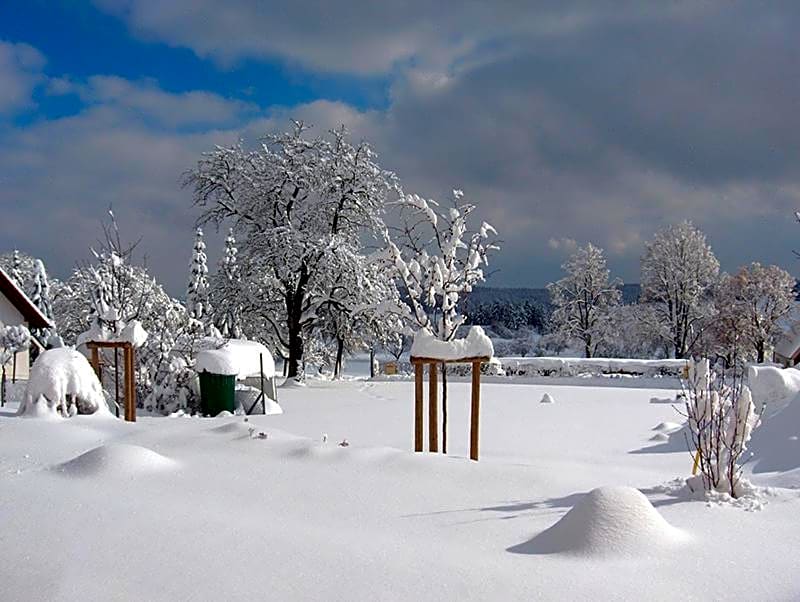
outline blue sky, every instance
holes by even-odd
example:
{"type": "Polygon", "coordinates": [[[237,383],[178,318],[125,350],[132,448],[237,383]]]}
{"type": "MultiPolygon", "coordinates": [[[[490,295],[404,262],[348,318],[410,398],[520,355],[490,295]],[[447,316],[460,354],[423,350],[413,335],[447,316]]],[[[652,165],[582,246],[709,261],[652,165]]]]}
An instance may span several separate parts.
{"type": "MultiPolygon", "coordinates": [[[[196,212],[179,179],[205,149],[285,128],[292,117],[303,118],[321,131],[345,123],[356,138],[370,139],[385,167],[397,172],[407,190],[439,199],[458,187],[479,205],[480,217],[496,224],[505,245],[493,264],[492,285],[541,286],[558,276],[560,264],[575,246],[590,241],[605,248],[613,272],[629,282],[638,281],[638,258],[654,230],[688,218],[705,231],[725,270],[732,271],[745,262],[778,263],[796,274],[794,209],[800,208],[800,80],[796,78],[798,7],[790,2],[643,3],[598,0],[483,3],[273,1],[151,0],[11,0],[0,4],[0,201],[0,252],[15,247],[43,258],[54,274],[64,277],[96,240],[105,209],[112,204],[131,240],[140,238],[152,270],[178,295],[186,278],[196,212]]],[[[212,233],[209,247],[214,258],[217,241],[212,233]]]]}

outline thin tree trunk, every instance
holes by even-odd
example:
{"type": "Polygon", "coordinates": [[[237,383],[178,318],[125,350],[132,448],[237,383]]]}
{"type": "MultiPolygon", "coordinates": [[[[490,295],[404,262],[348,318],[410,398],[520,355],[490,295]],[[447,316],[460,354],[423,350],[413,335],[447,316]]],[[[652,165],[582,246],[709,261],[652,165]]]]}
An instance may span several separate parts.
{"type": "Polygon", "coordinates": [[[370,378],[374,378],[375,376],[375,371],[374,367],[375,359],[375,351],[373,347],[371,347],[370,350],[370,360],[369,358],[370,366],[370,378]]]}
{"type": "Polygon", "coordinates": [[[334,369],[334,379],[341,378],[343,357],[344,343],[343,339],[337,337],[337,348],[335,364],[334,369]]]}
{"type": "Polygon", "coordinates": [[[447,424],[448,420],[447,403],[447,394],[448,390],[447,381],[447,364],[442,362],[442,453],[447,455],[447,424]]]}

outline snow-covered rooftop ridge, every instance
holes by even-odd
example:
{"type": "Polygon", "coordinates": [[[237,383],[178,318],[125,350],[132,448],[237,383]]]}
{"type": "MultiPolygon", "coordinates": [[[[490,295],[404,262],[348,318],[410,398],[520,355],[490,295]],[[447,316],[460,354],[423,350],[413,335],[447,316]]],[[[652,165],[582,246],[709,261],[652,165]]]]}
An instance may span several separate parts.
{"type": "Polygon", "coordinates": [[[207,338],[201,343],[205,348],[197,352],[196,357],[195,370],[199,373],[205,371],[215,374],[234,376],[240,379],[260,375],[261,366],[259,357],[263,357],[263,370],[265,378],[272,378],[275,374],[275,366],[273,357],[267,348],[258,342],[239,339],[222,340],[213,338],[207,338]]]}
{"type": "Polygon", "coordinates": [[[411,357],[435,359],[446,361],[474,358],[492,357],[494,353],[493,344],[482,328],[478,326],[472,326],[466,338],[449,341],[442,341],[438,339],[427,329],[420,329],[415,335],[410,353],[411,357]]]}
{"type": "Polygon", "coordinates": [[[794,356],[800,348],[800,321],[797,321],[781,336],[775,345],[774,350],[776,353],[786,358],[793,358],[794,356]]]}

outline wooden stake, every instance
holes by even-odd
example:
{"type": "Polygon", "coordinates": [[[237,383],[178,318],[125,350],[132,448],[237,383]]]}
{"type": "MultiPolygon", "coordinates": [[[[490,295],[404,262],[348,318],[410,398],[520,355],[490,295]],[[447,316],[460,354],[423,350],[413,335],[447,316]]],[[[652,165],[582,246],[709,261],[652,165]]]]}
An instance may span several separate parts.
{"type": "Polygon", "coordinates": [[[429,450],[432,452],[438,452],[438,367],[436,363],[429,363],[429,422],[428,426],[429,432],[429,450]]]}
{"type": "Polygon", "coordinates": [[[415,452],[423,452],[423,374],[424,366],[420,363],[414,363],[415,375],[415,414],[414,447],[415,452]]]}
{"type": "Polygon", "coordinates": [[[471,402],[470,441],[470,459],[477,462],[479,455],[479,425],[480,403],[480,376],[481,362],[473,362],[472,367],[471,402]]]}
{"type": "Polygon", "coordinates": [[[97,347],[91,345],[91,363],[99,380],[101,377],[99,357],[99,351],[97,347]]]}
{"type": "Polygon", "coordinates": [[[130,345],[124,348],[125,380],[125,420],[131,422],[136,422],[135,393],[135,374],[134,351],[130,345]]]}

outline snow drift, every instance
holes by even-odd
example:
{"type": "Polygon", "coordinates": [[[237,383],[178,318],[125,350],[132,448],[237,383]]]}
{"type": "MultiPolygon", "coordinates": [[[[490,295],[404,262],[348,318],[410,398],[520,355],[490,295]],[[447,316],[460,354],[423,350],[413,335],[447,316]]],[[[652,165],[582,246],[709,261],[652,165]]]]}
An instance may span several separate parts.
{"type": "Polygon", "coordinates": [[[118,443],[96,447],[68,461],[54,467],[54,471],[76,477],[107,476],[136,476],[144,474],[161,472],[177,467],[177,462],[143,446],[118,443]]]}
{"type": "Polygon", "coordinates": [[[18,415],[39,416],[60,412],[63,416],[78,414],[109,413],[100,382],[85,356],[71,348],[57,348],[42,352],[32,366],[26,393],[18,411],[18,415]]]}
{"type": "Polygon", "coordinates": [[[508,550],[513,552],[532,554],[555,554],[559,553],[595,556],[627,556],[657,551],[678,544],[687,539],[687,535],[668,524],[639,490],[629,487],[603,487],[590,491],[565,515],[558,522],[529,541],[508,550]]]}

